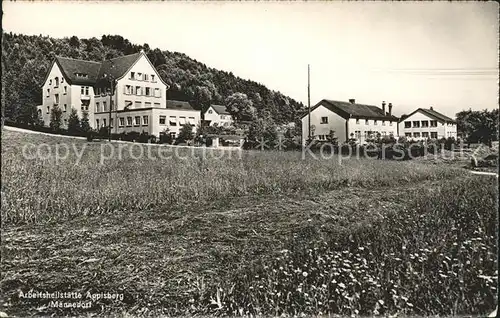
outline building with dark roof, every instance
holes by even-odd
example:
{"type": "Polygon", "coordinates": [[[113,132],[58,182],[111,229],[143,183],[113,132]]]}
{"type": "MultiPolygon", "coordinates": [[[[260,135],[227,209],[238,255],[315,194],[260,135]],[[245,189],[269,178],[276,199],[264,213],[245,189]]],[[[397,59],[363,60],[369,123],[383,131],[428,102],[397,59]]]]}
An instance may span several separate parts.
{"type": "Polygon", "coordinates": [[[214,125],[227,127],[232,125],[234,123],[234,119],[225,106],[219,105],[211,105],[204,113],[204,124],[214,126],[214,125]]]}
{"type": "Polygon", "coordinates": [[[311,108],[311,112],[302,117],[302,140],[304,144],[309,138],[317,140],[326,140],[333,134],[340,143],[355,139],[358,143],[364,143],[369,139],[379,134],[382,136],[398,136],[398,118],[392,115],[392,104],[390,103],[386,106],[385,102],[382,103],[382,107],[356,103],[355,99],[351,99],[347,102],[323,99],[311,108]],[[311,118],[311,134],[309,134],[309,115],[311,118]]]}
{"type": "Polygon", "coordinates": [[[399,130],[400,136],[404,136],[410,139],[418,140],[427,139],[436,139],[452,137],[457,138],[457,126],[455,120],[437,111],[432,107],[429,108],[419,108],[414,111],[400,120],[399,125],[399,130]]]}
{"type": "Polygon", "coordinates": [[[81,119],[86,112],[91,128],[111,127],[113,133],[118,133],[131,131],[144,132],[158,136],[160,132],[168,130],[176,135],[184,124],[193,125],[193,131],[200,121],[200,113],[192,108],[190,104],[186,102],[167,100],[167,91],[169,87],[161,78],[156,70],[143,51],[136,53],[99,62],[80,60],[58,56],[54,60],[44,82],[42,96],[43,104],[38,107],[38,111],[45,124],[49,125],[51,112],[56,106],[62,110],[62,128],[66,127],[71,111],[75,110],[81,119]]]}

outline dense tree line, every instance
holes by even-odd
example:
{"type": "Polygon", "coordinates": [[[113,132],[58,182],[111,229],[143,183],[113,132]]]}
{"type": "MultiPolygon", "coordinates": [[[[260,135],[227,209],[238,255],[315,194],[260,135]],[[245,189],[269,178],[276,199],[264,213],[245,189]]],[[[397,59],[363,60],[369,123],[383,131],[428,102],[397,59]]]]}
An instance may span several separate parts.
{"type": "Polygon", "coordinates": [[[138,52],[143,49],[165,82],[171,86],[167,98],[190,101],[196,109],[205,110],[211,104],[229,105],[231,113],[240,121],[252,121],[258,118],[265,118],[275,125],[287,123],[292,121],[297,122],[304,105],[278,92],[271,90],[259,83],[239,78],[231,72],[217,70],[177,52],[163,51],[158,48],[151,49],[148,44],[139,45],[131,43],[120,35],[103,35],[100,40],[96,38],[80,39],[75,36],[68,38],[57,39],[46,36],[31,36],[2,32],[2,117],[16,122],[27,122],[36,120],[35,106],[42,103],[41,89],[44,79],[53,59],[57,55],[78,59],[98,61],[138,52]]]}
{"type": "Polygon", "coordinates": [[[469,110],[462,111],[456,114],[457,129],[468,142],[481,142],[490,145],[492,141],[497,141],[499,136],[499,110],[495,109],[491,111],[486,110],[478,111],[473,111],[469,109],[469,110]]]}

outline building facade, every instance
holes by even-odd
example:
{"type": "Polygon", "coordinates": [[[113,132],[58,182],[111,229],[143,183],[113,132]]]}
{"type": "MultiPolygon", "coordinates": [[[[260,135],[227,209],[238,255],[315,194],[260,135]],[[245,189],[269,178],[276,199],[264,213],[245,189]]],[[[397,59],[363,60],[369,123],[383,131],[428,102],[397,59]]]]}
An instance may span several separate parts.
{"type": "Polygon", "coordinates": [[[84,61],[61,57],[56,57],[47,76],[43,86],[43,104],[37,109],[45,124],[49,126],[51,109],[58,106],[62,111],[62,127],[66,129],[68,119],[72,109],[76,110],[80,119],[87,113],[91,128],[111,127],[112,133],[118,133],[130,131],[145,132],[156,136],[168,128],[170,132],[177,134],[181,126],[190,123],[195,131],[200,119],[200,113],[184,102],[170,101],[166,100],[168,86],[161,78],[143,51],[101,62],[84,61]],[[172,122],[177,124],[168,125],[172,122]]]}
{"type": "Polygon", "coordinates": [[[438,112],[431,107],[430,109],[419,108],[410,114],[401,119],[399,123],[399,128],[400,136],[404,136],[409,139],[417,140],[436,139],[446,138],[450,137],[457,138],[457,126],[454,120],[438,112]]]}
{"type": "Polygon", "coordinates": [[[212,105],[204,112],[204,123],[211,126],[217,125],[227,127],[233,125],[234,120],[231,114],[227,110],[225,106],[219,105],[212,105]]]}
{"type": "Polygon", "coordinates": [[[309,137],[309,115],[310,117],[311,135],[311,139],[316,140],[327,140],[332,131],[339,143],[343,143],[351,139],[355,139],[357,143],[364,144],[368,140],[380,134],[382,136],[392,136],[396,137],[398,134],[398,118],[392,115],[392,103],[388,104],[387,112],[385,102],[382,103],[382,108],[371,105],[357,104],[353,98],[348,102],[336,101],[324,99],[311,108],[310,114],[306,114],[302,119],[302,143],[305,144],[309,137]]]}

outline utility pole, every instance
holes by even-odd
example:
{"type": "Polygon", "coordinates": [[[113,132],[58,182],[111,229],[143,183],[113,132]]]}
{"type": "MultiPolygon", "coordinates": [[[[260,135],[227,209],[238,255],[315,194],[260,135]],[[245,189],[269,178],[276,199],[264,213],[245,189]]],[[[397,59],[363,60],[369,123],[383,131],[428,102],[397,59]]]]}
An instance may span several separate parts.
{"type": "Polygon", "coordinates": [[[310,66],[308,63],[308,88],[307,86],[308,92],[308,140],[309,138],[308,142],[311,138],[311,125],[310,108],[310,66]]]}
{"type": "Polygon", "coordinates": [[[112,77],[109,77],[111,89],[110,87],[110,96],[109,113],[109,117],[108,128],[109,132],[108,137],[108,141],[111,142],[111,129],[112,111],[113,100],[114,90],[113,92],[114,85],[114,81],[112,77]]]}

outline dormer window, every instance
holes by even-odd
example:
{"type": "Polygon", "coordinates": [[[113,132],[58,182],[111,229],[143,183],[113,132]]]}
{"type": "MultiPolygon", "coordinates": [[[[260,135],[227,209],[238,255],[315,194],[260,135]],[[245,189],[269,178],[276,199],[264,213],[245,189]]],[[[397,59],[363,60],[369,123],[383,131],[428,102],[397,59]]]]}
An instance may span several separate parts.
{"type": "Polygon", "coordinates": [[[88,74],[82,73],[75,73],[76,76],[82,78],[88,78],[88,74]]]}

